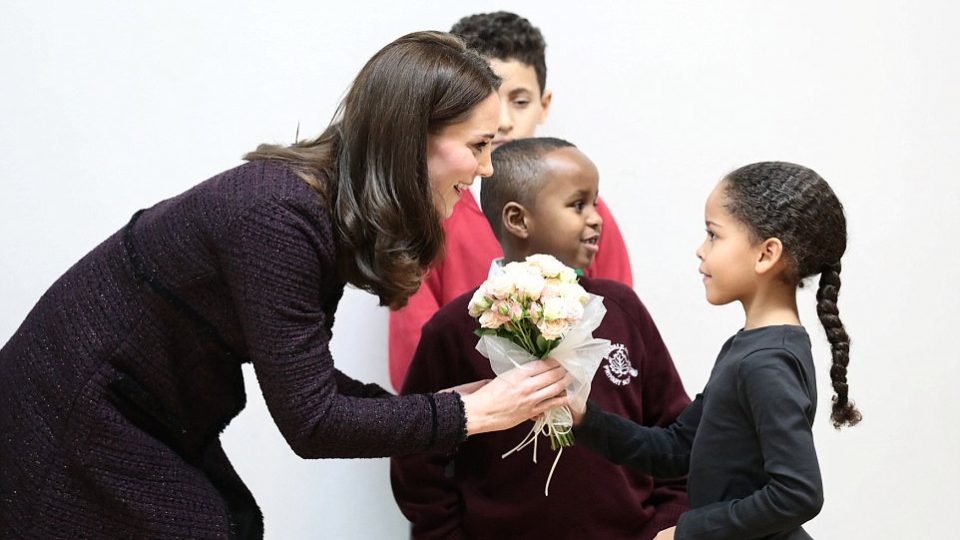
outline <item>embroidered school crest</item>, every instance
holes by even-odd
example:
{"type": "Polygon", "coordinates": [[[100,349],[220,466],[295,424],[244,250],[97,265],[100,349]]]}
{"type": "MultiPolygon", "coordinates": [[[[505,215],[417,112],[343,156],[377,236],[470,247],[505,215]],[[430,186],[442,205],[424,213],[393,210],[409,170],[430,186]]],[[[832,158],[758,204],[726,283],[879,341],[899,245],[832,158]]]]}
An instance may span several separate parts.
{"type": "Polygon", "coordinates": [[[638,376],[638,371],[632,366],[626,346],[618,343],[613,345],[613,349],[604,360],[603,370],[609,380],[614,384],[618,386],[625,386],[638,376]]]}

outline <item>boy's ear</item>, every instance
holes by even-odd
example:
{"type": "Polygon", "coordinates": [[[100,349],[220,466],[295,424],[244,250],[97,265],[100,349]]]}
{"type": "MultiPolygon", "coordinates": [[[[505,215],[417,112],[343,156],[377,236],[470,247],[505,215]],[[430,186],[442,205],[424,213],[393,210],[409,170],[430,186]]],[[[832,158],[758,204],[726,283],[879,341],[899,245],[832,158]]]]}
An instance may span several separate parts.
{"type": "Polygon", "coordinates": [[[763,240],[758,247],[757,254],[757,260],[755,264],[755,271],[759,274],[766,274],[778,266],[783,257],[783,249],[782,242],[776,237],[763,240]]]}
{"type": "Polygon", "coordinates": [[[527,210],[522,205],[516,202],[509,202],[503,207],[502,214],[502,225],[504,232],[511,235],[525,240],[529,236],[527,210]]]}
{"type": "Polygon", "coordinates": [[[543,123],[547,118],[549,116],[550,106],[552,102],[552,90],[546,89],[543,93],[541,97],[541,104],[542,110],[540,119],[538,123],[543,123]]]}

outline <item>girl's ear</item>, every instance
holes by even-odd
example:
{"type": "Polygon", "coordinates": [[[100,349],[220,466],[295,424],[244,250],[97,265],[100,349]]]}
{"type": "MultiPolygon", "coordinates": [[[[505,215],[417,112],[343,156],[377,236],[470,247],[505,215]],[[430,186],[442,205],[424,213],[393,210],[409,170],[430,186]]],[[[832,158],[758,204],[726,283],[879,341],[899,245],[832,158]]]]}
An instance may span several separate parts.
{"type": "Polygon", "coordinates": [[[509,202],[503,208],[501,216],[502,218],[502,227],[505,233],[509,234],[522,239],[527,239],[529,235],[528,222],[528,212],[522,205],[516,202],[509,202]]]}
{"type": "Polygon", "coordinates": [[[778,267],[780,262],[783,257],[783,249],[782,242],[777,238],[769,238],[760,243],[757,250],[757,259],[755,265],[755,271],[759,274],[765,274],[778,267]]]}

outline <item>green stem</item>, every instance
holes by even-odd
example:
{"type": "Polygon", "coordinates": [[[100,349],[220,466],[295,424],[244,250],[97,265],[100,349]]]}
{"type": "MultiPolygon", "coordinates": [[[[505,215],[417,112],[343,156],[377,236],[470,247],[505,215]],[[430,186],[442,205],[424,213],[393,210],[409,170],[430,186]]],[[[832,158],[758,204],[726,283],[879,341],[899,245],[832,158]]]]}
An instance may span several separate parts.
{"type": "Polygon", "coordinates": [[[555,451],[561,447],[569,447],[574,446],[574,438],[572,432],[559,434],[555,433],[551,434],[550,440],[551,444],[551,449],[555,451]]]}

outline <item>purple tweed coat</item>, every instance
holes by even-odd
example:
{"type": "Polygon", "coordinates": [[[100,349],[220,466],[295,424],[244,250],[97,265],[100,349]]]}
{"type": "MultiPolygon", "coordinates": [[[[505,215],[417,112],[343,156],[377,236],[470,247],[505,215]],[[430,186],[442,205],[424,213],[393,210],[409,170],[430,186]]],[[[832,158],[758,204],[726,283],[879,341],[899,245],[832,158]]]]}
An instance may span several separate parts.
{"type": "Polygon", "coordinates": [[[219,434],[246,404],[240,364],[252,362],[271,415],[293,450],[304,458],[390,456],[428,449],[453,449],[465,436],[463,405],[456,393],[395,397],[378,386],[361,384],[336,370],[328,348],[335,311],[344,286],[337,273],[337,244],[329,215],[316,192],[279,162],[257,161],[234,168],[135,215],[131,222],[74,265],[47,291],[0,353],[0,538],[238,538],[263,536],[262,516],[249,491],[236,474],[220,445],[219,434]]]}

